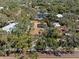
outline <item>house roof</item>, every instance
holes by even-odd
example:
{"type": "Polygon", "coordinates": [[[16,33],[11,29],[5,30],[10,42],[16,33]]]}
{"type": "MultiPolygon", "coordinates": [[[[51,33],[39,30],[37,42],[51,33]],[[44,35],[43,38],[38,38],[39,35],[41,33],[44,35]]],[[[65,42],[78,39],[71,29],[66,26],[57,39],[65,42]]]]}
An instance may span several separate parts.
{"type": "Polygon", "coordinates": [[[14,28],[17,23],[10,23],[10,24],[3,27],[2,30],[9,32],[13,29],[14,29],[14,28]]]}

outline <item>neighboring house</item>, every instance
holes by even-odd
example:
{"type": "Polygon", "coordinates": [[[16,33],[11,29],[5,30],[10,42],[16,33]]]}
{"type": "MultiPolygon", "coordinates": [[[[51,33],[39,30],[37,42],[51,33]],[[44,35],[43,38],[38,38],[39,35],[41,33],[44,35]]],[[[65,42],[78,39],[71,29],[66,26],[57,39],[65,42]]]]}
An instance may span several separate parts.
{"type": "Polygon", "coordinates": [[[13,28],[14,30],[15,26],[17,23],[10,23],[10,24],[3,27],[2,26],[2,30],[6,31],[7,32],[11,32],[13,28]]]}

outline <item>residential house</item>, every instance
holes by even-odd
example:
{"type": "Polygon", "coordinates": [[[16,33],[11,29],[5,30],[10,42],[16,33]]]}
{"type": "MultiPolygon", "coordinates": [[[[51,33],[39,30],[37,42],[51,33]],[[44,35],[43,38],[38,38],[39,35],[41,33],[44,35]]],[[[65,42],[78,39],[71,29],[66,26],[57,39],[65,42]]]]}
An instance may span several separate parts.
{"type": "Polygon", "coordinates": [[[7,31],[5,32],[10,32],[14,29],[16,24],[19,24],[17,23],[10,23],[10,24],[3,27],[2,26],[2,30],[7,31]]]}

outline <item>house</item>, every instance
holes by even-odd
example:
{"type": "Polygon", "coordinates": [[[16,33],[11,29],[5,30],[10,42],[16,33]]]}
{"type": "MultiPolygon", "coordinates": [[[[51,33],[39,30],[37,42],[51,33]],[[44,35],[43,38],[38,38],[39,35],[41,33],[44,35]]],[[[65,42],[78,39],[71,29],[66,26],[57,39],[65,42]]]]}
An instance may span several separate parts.
{"type": "Polygon", "coordinates": [[[19,24],[17,23],[10,23],[10,24],[3,27],[2,26],[2,30],[6,31],[7,32],[11,32],[12,30],[13,29],[14,29],[16,24],[19,24]]]}

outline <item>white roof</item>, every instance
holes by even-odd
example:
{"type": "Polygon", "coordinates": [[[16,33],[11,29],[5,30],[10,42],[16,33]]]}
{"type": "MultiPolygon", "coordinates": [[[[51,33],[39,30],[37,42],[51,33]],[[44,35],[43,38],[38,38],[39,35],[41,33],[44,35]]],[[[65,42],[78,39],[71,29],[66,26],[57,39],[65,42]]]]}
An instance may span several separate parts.
{"type": "Polygon", "coordinates": [[[62,14],[58,14],[56,15],[58,18],[62,18],[64,16],[62,14]]]}
{"type": "Polygon", "coordinates": [[[14,30],[14,28],[17,23],[11,23],[8,25],[3,27],[2,30],[4,30],[8,32],[10,32],[13,28],[14,30]]]}
{"type": "Polygon", "coordinates": [[[61,26],[58,22],[54,22],[56,23],[53,23],[54,27],[60,27],[61,26]]]}

